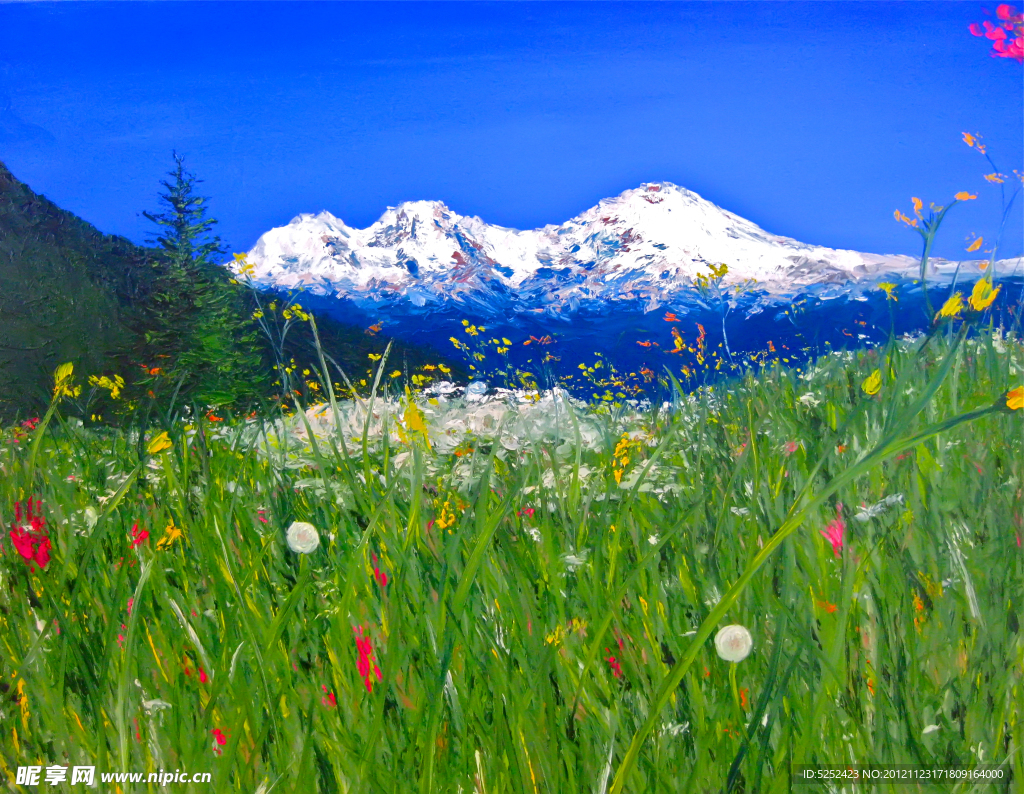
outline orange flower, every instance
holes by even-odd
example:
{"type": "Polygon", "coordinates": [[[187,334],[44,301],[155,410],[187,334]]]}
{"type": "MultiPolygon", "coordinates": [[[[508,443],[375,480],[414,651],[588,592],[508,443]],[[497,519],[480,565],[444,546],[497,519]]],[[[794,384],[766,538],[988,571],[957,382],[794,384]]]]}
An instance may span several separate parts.
{"type": "Polygon", "coordinates": [[[962,133],[964,142],[969,146],[972,147],[974,146],[976,140],[975,136],[973,136],[969,133],[965,132],[962,133]]]}
{"type": "Polygon", "coordinates": [[[1024,386],[1020,386],[1008,392],[1006,400],[1007,407],[1012,410],[1020,410],[1024,405],[1024,386]]]}
{"type": "Polygon", "coordinates": [[[962,191],[955,194],[955,200],[960,201],[964,201],[976,199],[978,195],[974,194],[972,195],[965,191],[962,191]]]}
{"type": "Polygon", "coordinates": [[[965,250],[968,252],[973,252],[979,249],[983,243],[983,238],[979,237],[965,250]]]}
{"type": "Polygon", "coordinates": [[[680,322],[679,318],[672,312],[666,312],[666,313],[663,319],[667,322],[680,322]]]}

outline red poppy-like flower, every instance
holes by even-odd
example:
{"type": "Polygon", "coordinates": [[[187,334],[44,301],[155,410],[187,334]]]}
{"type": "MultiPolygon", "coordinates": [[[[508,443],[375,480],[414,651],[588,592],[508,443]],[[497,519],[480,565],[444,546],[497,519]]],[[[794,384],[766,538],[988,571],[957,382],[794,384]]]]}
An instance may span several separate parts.
{"type": "Polygon", "coordinates": [[[208,677],[203,667],[199,666],[199,673],[200,683],[204,683],[204,684],[208,681],[208,677]]]}
{"type": "Polygon", "coordinates": [[[382,681],[381,671],[374,661],[374,652],[369,635],[364,636],[362,626],[357,626],[352,628],[356,636],[356,643],[359,654],[357,665],[358,674],[362,677],[368,692],[372,692],[372,683],[371,668],[378,681],[382,681]]]}
{"type": "Polygon", "coordinates": [[[336,699],[334,693],[329,691],[325,685],[322,685],[322,689],[325,693],[325,697],[321,698],[322,705],[326,707],[337,707],[336,699]]]}
{"type": "Polygon", "coordinates": [[[132,528],[132,536],[131,547],[136,548],[139,546],[149,538],[149,534],[147,530],[139,530],[138,523],[135,523],[132,528]]]}
{"type": "Polygon", "coordinates": [[[29,526],[22,525],[22,505],[16,502],[14,506],[15,510],[15,520],[11,525],[9,535],[15,548],[32,570],[37,566],[40,571],[44,570],[50,561],[51,541],[46,530],[45,521],[40,513],[41,501],[36,499],[33,513],[33,501],[31,497],[24,505],[24,520],[29,526]]]}
{"type": "MultiPolygon", "coordinates": [[[[218,728],[210,730],[217,745],[222,746],[226,745],[227,741],[227,737],[226,732],[218,728]]],[[[221,755],[222,751],[219,747],[215,746],[214,749],[217,755],[221,755]]]]}
{"type": "Polygon", "coordinates": [[[535,513],[535,508],[524,508],[516,513],[520,516],[526,515],[527,517],[532,519],[535,513]]]}
{"type": "MultiPolygon", "coordinates": [[[[614,655],[610,655],[604,659],[608,662],[610,668],[612,671],[615,678],[620,678],[622,673],[620,664],[614,655]]],[[[610,653],[610,649],[606,647],[605,650],[610,653]]]]}

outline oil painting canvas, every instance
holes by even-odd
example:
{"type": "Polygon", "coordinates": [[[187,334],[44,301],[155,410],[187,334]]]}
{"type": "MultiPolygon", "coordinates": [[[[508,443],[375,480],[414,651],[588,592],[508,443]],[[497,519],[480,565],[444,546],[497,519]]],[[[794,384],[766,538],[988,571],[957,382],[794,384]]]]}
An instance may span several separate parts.
{"type": "Polygon", "coordinates": [[[0,2],[0,778],[4,790],[318,792],[553,792],[1020,791],[1024,783],[1024,349],[1020,337],[1024,290],[1024,14],[1013,4],[974,2],[740,2],[0,2]]]}

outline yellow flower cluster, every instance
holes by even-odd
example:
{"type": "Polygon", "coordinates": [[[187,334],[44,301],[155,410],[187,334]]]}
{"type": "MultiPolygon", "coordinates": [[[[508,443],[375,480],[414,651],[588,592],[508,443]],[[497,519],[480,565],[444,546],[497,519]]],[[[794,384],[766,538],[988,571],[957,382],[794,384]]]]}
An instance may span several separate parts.
{"type": "Polygon", "coordinates": [[[89,376],[88,383],[92,386],[104,389],[108,391],[112,399],[117,399],[125,383],[121,376],[115,375],[113,380],[105,376],[100,377],[94,376],[89,376]]]}

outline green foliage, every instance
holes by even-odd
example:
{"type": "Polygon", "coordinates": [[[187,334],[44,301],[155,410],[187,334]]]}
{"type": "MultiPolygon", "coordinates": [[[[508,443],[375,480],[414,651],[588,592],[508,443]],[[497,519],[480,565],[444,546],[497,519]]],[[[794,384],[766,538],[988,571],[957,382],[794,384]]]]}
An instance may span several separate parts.
{"type": "Polygon", "coordinates": [[[167,210],[160,214],[142,213],[163,230],[154,240],[162,251],[155,264],[155,284],[147,309],[150,327],[145,333],[147,360],[166,357],[160,378],[149,381],[176,391],[161,398],[213,406],[232,405],[242,407],[257,400],[268,391],[256,327],[250,320],[245,292],[218,262],[225,253],[219,238],[209,234],[216,221],[207,217],[206,198],[194,194],[199,180],[185,169],[182,156],[174,154],[175,168],[169,175],[173,181],[162,181],[165,191],[160,197],[167,210]]]}
{"type": "MultiPolygon", "coordinates": [[[[680,398],[674,409],[578,411],[564,416],[563,437],[508,447],[484,440],[441,454],[415,433],[356,438],[307,434],[300,457],[277,456],[267,438],[284,434],[283,422],[173,424],[168,449],[156,432],[143,439],[59,420],[37,429],[34,473],[29,471],[29,430],[11,427],[0,435],[0,520],[10,525],[12,503],[36,495],[49,524],[53,559],[34,572],[8,546],[0,557],[0,679],[9,686],[0,742],[0,775],[30,763],[94,763],[101,771],[212,771],[215,791],[485,792],[610,791],[650,792],[791,791],[794,765],[864,763],[960,767],[998,763],[1013,786],[1024,776],[1021,505],[1024,476],[1024,409],[1010,411],[1006,391],[1019,388],[1024,349],[1017,338],[986,332],[826,356],[799,370],[774,364],[759,374],[680,398]],[[728,622],[750,628],[754,652],[736,665],[719,658],[703,623],[713,631],[728,622]],[[311,555],[290,552],[285,532],[295,520],[313,523],[322,543],[311,555]],[[840,521],[843,545],[830,543],[840,521]]],[[[379,396],[365,411],[391,422],[379,396]]],[[[403,422],[410,431],[423,417],[407,406],[403,422]]]]}

